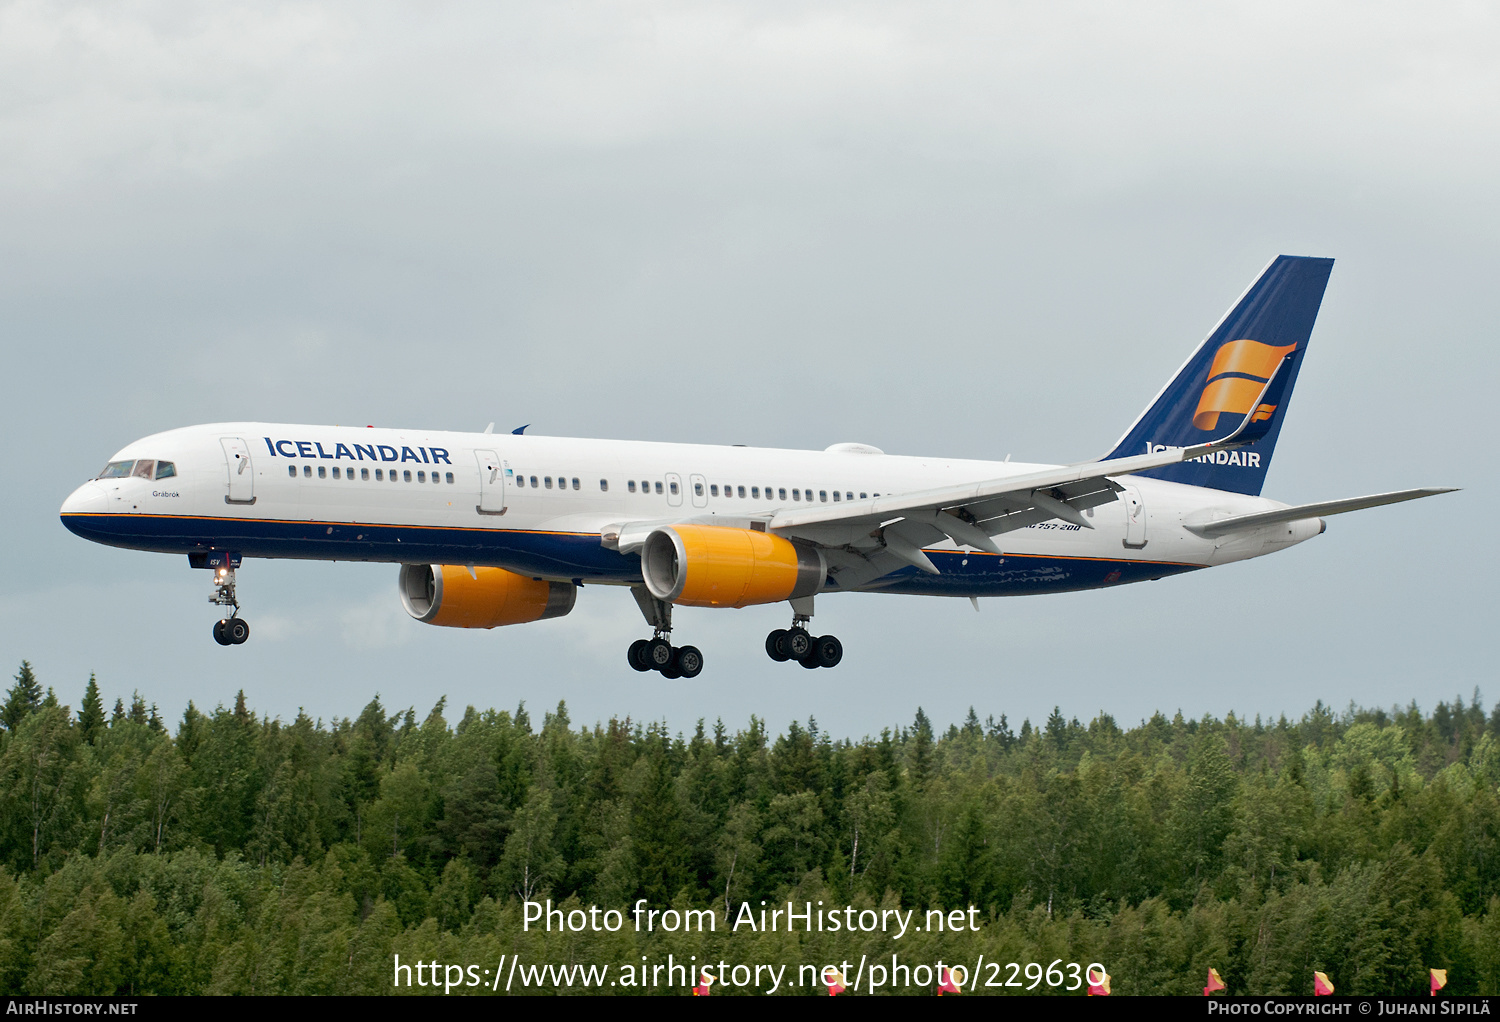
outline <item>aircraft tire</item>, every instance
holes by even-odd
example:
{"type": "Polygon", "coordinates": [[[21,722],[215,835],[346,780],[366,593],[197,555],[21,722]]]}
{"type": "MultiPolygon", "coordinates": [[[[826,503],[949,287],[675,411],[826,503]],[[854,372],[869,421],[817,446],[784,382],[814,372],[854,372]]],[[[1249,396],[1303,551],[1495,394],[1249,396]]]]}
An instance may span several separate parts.
{"type": "Polygon", "coordinates": [[[783,629],[776,629],[769,633],[766,639],[765,646],[767,654],[774,661],[783,662],[791,658],[786,652],[784,646],[787,631],[783,629]]]}
{"type": "Polygon", "coordinates": [[[650,669],[664,672],[671,664],[674,652],[673,647],[664,639],[657,638],[648,641],[643,653],[643,658],[650,669]]]}
{"type": "Polygon", "coordinates": [[[680,672],[682,677],[690,679],[696,677],[703,669],[703,656],[700,650],[694,646],[688,645],[678,649],[674,658],[675,665],[680,672]]]}
{"type": "Polygon", "coordinates": [[[821,666],[815,654],[812,652],[797,661],[804,669],[816,669],[821,666]]]}
{"type": "Polygon", "coordinates": [[[242,644],[247,641],[250,631],[248,623],[243,619],[236,617],[228,620],[224,629],[226,636],[231,644],[242,644]]]}
{"type": "Polygon", "coordinates": [[[807,656],[813,647],[813,639],[804,628],[797,626],[787,631],[782,647],[787,654],[789,659],[801,659],[807,656]]]}
{"type": "Polygon", "coordinates": [[[678,662],[678,658],[679,650],[674,647],[671,650],[671,656],[668,664],[661,668],[660,672],[663,677],[670,680],[674,680],[682,677],[683,673],[678,662]]]}
{"type": "Polygon", "coordinates": [[[839,664],[843,655],[842,643],[835,636],[825,635],[820,637],[815,641],[811,655],[815,657],[819,667],[832,668],[839,664]]]}
{"type": "Polygon", "coordinates": [[[645,658],[646,647],[650,644],[650,640],[644,639],[637,639],[630,645],[627,655],[629,665],[637,672],[645,672],[651,669],[645,658]]]}
{"type": "Polygon", "coordinates": [[[219,645],[224,646],[230,645],[232,640],[229,639],[225,631],[226,621],[221,619],[213,624],[213,636],[215,640],[219,645]]]}

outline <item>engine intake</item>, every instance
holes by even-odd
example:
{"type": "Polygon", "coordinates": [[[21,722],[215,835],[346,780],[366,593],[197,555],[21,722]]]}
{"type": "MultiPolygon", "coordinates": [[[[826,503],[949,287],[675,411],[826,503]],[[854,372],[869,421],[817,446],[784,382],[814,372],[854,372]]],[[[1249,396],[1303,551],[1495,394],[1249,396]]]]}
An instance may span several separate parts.
{"type": "Polygon", "coordinates": [[[444,627],[489,628],[563,616],[572,610],[576,600],[577,587],[571,583],[539,581],[496,567],[475,567],[473,577],[465,566],[409,564],[400,568],[399,589],[403,605],[409,615],[421,622],[444,627]]]}
{"type": "Polygon", "coordinates": [[[641,550],[642,571],[647,589],[657,598],[677,605],[736,608],[776,602],[814,594],[822,588],[828,571],[822,551],[763,532],[720,526],[672,525],[651,532],[641,550]]]}

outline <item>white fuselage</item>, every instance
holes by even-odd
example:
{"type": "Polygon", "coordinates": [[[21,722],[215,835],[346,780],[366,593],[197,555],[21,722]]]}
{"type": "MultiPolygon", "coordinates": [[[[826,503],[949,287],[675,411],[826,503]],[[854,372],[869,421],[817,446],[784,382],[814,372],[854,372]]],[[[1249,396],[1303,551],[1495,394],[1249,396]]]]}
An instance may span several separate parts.
{"type": "MultiPolygon", "coordinates": [[[[182,428],[127,444],[110,462],[170,462],[171,476],[101,478],[85,483],[62,505],[62,520],[79,535],[113,545],[172,553],[223,551],[242,556],[493,565],[538,578],[638,585],[639,557],[607,548],[600,536],[627,522],[693,520],[734,526],[783,508],[848,501],[1035,472],[1044,465],[885,455],[855,446],[813,451],[428,431],[230,422],[182,428]]],[[[997,536],[1002,555],[980,554],[943,542],[928,549],[939,575],[900,570],[858,588],[972,597],[1062,591],[1135,581],[1270,553],[1317,535],[1323,524],[1315,518],[1206,538],[1185,527],[1201,520],[1285,507],[1274,500],[1126,475],[1120,499],[1085,512],[1089,528],[1054,519],[997,536]]]]}

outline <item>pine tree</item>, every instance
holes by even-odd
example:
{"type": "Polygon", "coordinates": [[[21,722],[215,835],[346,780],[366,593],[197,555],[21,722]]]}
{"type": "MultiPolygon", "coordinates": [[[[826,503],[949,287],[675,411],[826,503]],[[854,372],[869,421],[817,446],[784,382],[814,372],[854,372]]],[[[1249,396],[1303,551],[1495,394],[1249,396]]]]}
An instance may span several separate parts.
{"type": "Polygon", "coordinates": [[[914,784],[920,787],[926,780],[932,763],[933,733],[930,721],[920,705],[917,709],[911,734],[908,766],[914,784]]]}
{"type": "Polygon", "coordinates": [[[85,741],[93,745],[105,726],[105,716],[95,676],[92,672],[86,689],[78,719],[78,723],[85,741]]]}
{"type": "Polygon", "coordinates": [[[1045,730],[1047,737],[1051,739],[1058,750],[1064,749],[1067,743],[1068,735],[1068,727],[1066,719],[1060,712],[1060,707],[1055,706],[1046,723],[1045,730]]]}
{"type": "Polygon", "coordinates": [[[15,731],[26,716],[41,705],[43,695],[42,690],[28,661],[23,660],[15,679],[15,683],[8,692],[4,707],[0,709],[0,723],[6,730],[15,731]]]}
{"type": "Polygon", "coordinates": [[[110,727],[115,727],[121,724],[126,718],[126,712],[122,698],[117,698],[116,703],[111,715],[110,723],[110,727]]]}

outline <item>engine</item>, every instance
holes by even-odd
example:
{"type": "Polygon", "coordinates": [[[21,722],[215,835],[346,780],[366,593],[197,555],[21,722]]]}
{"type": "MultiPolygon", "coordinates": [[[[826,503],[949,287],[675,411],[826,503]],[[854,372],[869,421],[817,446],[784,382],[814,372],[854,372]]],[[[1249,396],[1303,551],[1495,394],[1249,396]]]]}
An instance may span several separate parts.
{"type": "Polygon", "coordinates": [[[399,586],[402,603],[411,616],[421,622],[445,627],[488,628],[563,616],[572,610],[576,599],[577,587],[571,583],[539,581],[497,567],[474,567],[473,574],[464,566],[409,564],[401,566],[399,586]]]}
{"type": "Polygon", "coordinates": [[[657,598],[678,605],[737,608],[776,602],[814,594],[822,588],[827,574],[826,560],[820,550],[794,543],[782,537],[751,530],[718,526],[672,525],[652,531],[641,550],[642,571],[647,589],[657,598]]]}

